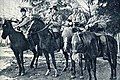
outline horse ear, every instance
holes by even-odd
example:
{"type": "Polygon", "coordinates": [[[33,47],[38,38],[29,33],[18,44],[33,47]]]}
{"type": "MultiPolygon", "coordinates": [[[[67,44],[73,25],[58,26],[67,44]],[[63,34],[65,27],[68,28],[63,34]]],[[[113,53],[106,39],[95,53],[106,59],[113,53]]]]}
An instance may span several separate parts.
{"type": "Polygon", "coordinates": [[[1,22],[1,24],[4,24],[6,21],[7,20],[3,18],[1,22]]]}

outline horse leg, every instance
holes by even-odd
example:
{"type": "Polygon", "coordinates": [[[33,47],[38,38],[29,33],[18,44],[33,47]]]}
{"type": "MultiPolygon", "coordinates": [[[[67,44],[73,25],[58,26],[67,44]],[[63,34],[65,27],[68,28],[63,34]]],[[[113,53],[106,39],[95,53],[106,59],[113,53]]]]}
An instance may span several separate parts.
{"type": "Polygon", "coordinates": [[[76,77],[75,74],[76,74],[75,67],[75,61],[73,60],[71,60],[72,66],[71,77],[72,79],[76,77]]]}
{"type": "Polygon", "coordinates": [[[66,64],[62,71],[66,71],[68,67],[68,63],[69,55],[67,54],[68,53],[63,51],[64,56],[66,60],[66,64]]]}
{"type": "Polygon", "coordinates": [[[113,79],[117,79],[116,71],[117,63],[117,59],[113,59],[113,79]]]}
{"type": "Polygon", "coordinates": [[[20,56],[21,60],[22,71],[21,75],[24,75],[25,73],[24,63],[23,58],[23,52],[20,52],[20,56]]]}
{"type": "Polygon", "coordinates": [[[85,78],[83,76],[83,67],[82,58],[82,54],[79,54],[79,60],[80,72],[80,79],[81,79],[85,78]]]}
{"type": "Polygon", "coordinates": [[[111,59],[108,60],[111,67],[111,75],[110,79],[113,79],[113,65],[111,59]]]}
{"type": "Polygon", "coordinates": [[[37,47],[37,52],[35,65],[36,69],[38,65],[38,63],[39,56],[42,56],[42,50],[38,44],[37,47]]]}
{"type": "Polygon", "coordinates": [[[34,63],[34,62],[36,58],[38,53],[37,52],[35,49],[35,48],[31,50],[34,54],[34,56],[30,65],[30,68],[34,68],[34,65],[33,67],[34,63]]]}
{"type": "Polygon", "coordinates": [[[86,71],[87,66],[86,62],[87,64],[86,57],[84,57],[85,61],[84,71],[85,69],[86,71]]]}
{"type": "Polygon", "coordinates": [[[88,69],[87,68],[87,62],[86,55],[85,53],[84,58],[85,61],[84,70],[88,69]]]}
{"type": "Polygon", "coordinates": [[[19,68],[19,74],[18,75],[20,76],[22,71],[21,62],[19,57],[19,53],[15,51],[14,50],[14,54],[16,58],[19,68]]]}
{"type": "Polygon", "coordinates": [[[88,73],[89,73],[89,80],[92,80],[91,70],[90,66],[91,64],[90,60],[87,59],[86,61],[88,73]]]}
{"type": "Polygon", "coordinates": [[[117,70],[116,72],[117,64],[117,52],[118,54],[117,49],[118,49],[117,46],[117,42],[115,46],[114,44],[115,48],[114,49],[113,59],[112,57],[113,63],[113,70],[114,68],[113,79],[117,80],[115,79],[117,79],[117,70]]]}
{"type": "Polygon", "coordinates": [[[92,70],[94,75],[94,79],[97,80],[96,73],[96,58],[91,61],[92,62],[91,66],[92,64],[92,70]]]}
{"type": "Polygon", "coordinates": [[[47,72],[45,74],[46,76],[49,75],[50,71],[51,71],[50,68],[50,62],[49,57],[49,53],[45,52],[44,53],[46,60],[46,62],[48,67],[47,72]]]}
{"type": "Polygon", "coordinates": [[[62,34],[58,33],[55,35],[59,38],[56,39],[56,42],[58,46],[57,52],[59,52],[61,48],[61,44],[62,38],[61,40],[61,35],[62,34]]]}
{"type": "Polygon", "coordinates": [[[55,74],[54,76],[57,77],[58,75],[58,71],[57,70],[55,57],[54,52],[49,53],[51,54],[53,66],[54,66],[55,74]]]}
{"type": "Polygon", "coordinates": [[[35,69],[36,67],[37,69],[38,63],[39,54],[37,54],[35,65],[35,69]]]}
{"type": "Polygon", "coordinates": [[[76,74],[75,67],[75,62],[72,58],[72,52],[70,55],[72,65],[71,72],[71,77],[72,79],[76,77],[75,74],[76,74]]]}

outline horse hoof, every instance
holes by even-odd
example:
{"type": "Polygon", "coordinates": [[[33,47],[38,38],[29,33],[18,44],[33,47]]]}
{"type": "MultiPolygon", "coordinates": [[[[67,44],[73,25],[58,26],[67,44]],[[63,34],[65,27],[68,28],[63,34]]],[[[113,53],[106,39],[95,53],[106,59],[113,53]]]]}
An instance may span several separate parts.
{"type": "Polygon", "coordinates": [[[73,68],[68,69],[71,71],[73,71],[73,68]]]}
{"type": "Polygon", "coordinates": [[[37,69],[37,65],[35,68],[37,69]]]}
{"type": "Polygon", "coordinates": [[[116,77],[111,77],[110,80],[116,80],[118,78],[116,77]]]}
{"type": "Polygon", "coordinates": [[[71,75],[71,79],[73,79],[77,77],[75,75],[71,75]]]}
{"type": "Polygon", "coordinates": [[[21,73],[21,76],[24,76],[25,74],[26,73],[21,73]]]}
{"type": "Polygon", "coordinates": [[[37,64],[35,64],[35,68],[37,68],[37,64]]]}
{"type": "Polygon", "coordinates": [[[80,76],[80,79],[84,79],[84,76],[80,76]]]}
{"type": "Polygon", "coordinates": [[[18,73],[17,76],[21,76],[21,73],[18,73]]]}
{"type": "Polygon", "coordinates": [[[30,66],[30,68],[34,68],[34,66],[30,66]]]}
{"type": "Polygon", "coordinates": [[[47,70],[47,73],[46,71],[45,76],[49,75],[50,71],[51,70],[47,70]]]}
{"type": "Polygon", "coordinates": [[[113,77],[113,80],[116,80],[117,78],[118,77],[113,77]]]}
{"type": "Polygon", "coordinates": [[[59,76],[58,75],[58,72],[56,68],[55,70],[55,77],[59,76]]]}
{"type": "Polygon", "coordinates": [[[86,68],[83,69],[86,70],[86,68]]]}
{"type": "Polygon", "coordinates": [[[62,71],[63,72],[67,71],[67,67],[64,67],[62,71]]]}
{"type": "Polygon", "coordinates": [[[58,74],[56,74],[52,76],[57,77],[58,77],[58,74]]]}

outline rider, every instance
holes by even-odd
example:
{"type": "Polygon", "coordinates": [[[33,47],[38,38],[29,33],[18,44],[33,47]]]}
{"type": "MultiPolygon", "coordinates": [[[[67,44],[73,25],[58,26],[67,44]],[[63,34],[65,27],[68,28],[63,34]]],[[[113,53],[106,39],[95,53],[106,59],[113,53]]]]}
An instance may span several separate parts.
{"type": "Polygon", "coordinates": [[[83,30],[84,30],[84,24],[86,23],[86,19],[84,15],[81,11],[82,10],[79,10],[78,6],[77,8],[73,8],[73,14],[72,14],[67,18],[72,21],[73,25],[73,27],[78,27],[83,30]]]}
{"type": "Polygon", "coordinates": [[[50,18],[51,20],[50,21],[51,25],[49,27],[51,31],[52,29],[53,35],[54,36],[56,43],[57,41],[58,50],[56,51],[59,51],[61,47],[61,35],[60,31],[62,22],[62,18],[60,14],[59,13],[57,6],[53,6],[51,9],[51,13],[50,18]]]}
{"type": "MultiPolygon", "coordinates": [[[[28,41],[30,46],[30,49],[33,50],[35,46],[35,45],[32,38],[30,30],[31,27],[34,22],[33,18],[30,18],[26,16],[26,9],[25,8],[21,8],[20,12],[22,13],[21,21],[19,21],[20,23],[16,26],[19,30],[20,31],[24,34],[28,41]]],[[[32,16],[32,15],[31,14],[31,16],[32,16]]]]}
{"type": "Polygon", "coordinates": [[[28,28],[29,22],[30,22],[30,18],[26,16],[26,9],[25,8],[21,8],[20,13],[21,11],[22,16],[20,22],[19,20],[19,24],[15,27],[17,27],[19,31],[21,31],[25,34],[28,28]]]}

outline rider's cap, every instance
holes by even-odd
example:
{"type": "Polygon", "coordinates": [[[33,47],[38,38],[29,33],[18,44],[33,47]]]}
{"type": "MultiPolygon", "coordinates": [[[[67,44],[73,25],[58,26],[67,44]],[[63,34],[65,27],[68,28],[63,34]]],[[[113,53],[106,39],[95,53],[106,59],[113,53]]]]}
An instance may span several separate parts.
{"type": "Polygon", "coordinates": [[[20,12],[26,12],[26,9],[25,8],[21,8],[20,12]]]}

